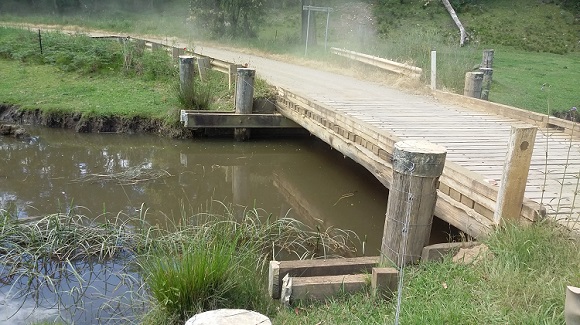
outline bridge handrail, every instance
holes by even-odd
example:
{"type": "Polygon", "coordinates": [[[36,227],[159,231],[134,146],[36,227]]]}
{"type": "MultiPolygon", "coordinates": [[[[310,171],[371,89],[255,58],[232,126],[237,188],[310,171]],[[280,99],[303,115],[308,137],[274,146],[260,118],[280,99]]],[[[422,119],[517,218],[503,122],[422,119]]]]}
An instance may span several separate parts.
{"type": "MultiPolygon", "coordinates": [[[[324,141],[330,144],[372,172],[378,180],[389,188],[392,180],[392,166],[391,161],[394,144],[400,140],[397,136],[351,117],[339,114],[322,104],[296,94],[286,89],[278,88],[278,110],[284,115],[291,118],[324,141]]],[[[493,217],[499,188],[485,180],[482,176],[467,169],[447,159],[443,173],[439,180],[438,199],[435,214],[473,236],[485,235],[495,227],[493,217]]],[[[537,220],[541,213],[540,204],[525,198],[521,208],[520,220],[531,221],[537,220]]]]}
{"type": "Polygon", "coordinates": [[[437,90],[432,93],[436,99],[455,104],[463,104],[462,106],[474,109],[488,113],[491,113],[521,121],[544,128],[553,127],[559,128],[569,135],[580,136],[580,127],[579,123],[535,112],[530,111],[507,105],[488,101],[439,90],[437,90]]]}
{"type": "Polygon", "coordinates": [[[421,68],[402,63],[370,55],[348,50],[333,47],[330,49],[331,53],[351,59],[360,62],[374,66],[392,72],[408,76],[414,78],[420,78],[422,74],[422,70],[421,68]]]}

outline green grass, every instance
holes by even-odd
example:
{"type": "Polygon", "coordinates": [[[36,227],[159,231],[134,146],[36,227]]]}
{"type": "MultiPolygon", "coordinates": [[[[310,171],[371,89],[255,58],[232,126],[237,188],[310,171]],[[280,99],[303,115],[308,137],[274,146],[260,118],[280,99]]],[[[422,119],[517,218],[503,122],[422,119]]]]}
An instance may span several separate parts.
{"type": "Polygon", "coordinates": [[[576,52],[563,55],[548,53],[538,53],[518,51],[501,47],[496,49],[494,63],[494,81],[490,95],[490,100],[542,113],[548,113],[548,106],[551,114],[555,111],[567,111],[572,107],[580,105],[580,100],[577,94],[577,86],[580,82],[580,53],[576,52]]]}
{"type": "MultiPolygon", "coordinates": [[[[428,2],[416,0],[401,2],[397,0],[389,0],[374,5],[374,23],[380,34],[369,32],[365,35],[363,43],[360,33],[356,32],[356,22],[353,26],[344,25],[344,20],[351,12],[332,12],[329,46],[344,47],[366,53],[414,64],[425,69],[424,81],[428,83],[429,67],[429,51],[434,47],[438,52],[438,85],[447,90],[462,93],[465,72],[469,71],[481,61],[481,51],[485,48],[496,48],[494,79],[490,100],[542,113],[558,110],[567,110],[574,106],[580,105],[573,88],[579,82],[578,67],[578,26],[574,21],[572,7],[560,7],[557,2],[544,4],[522,0],[518,0],[514,3],[501,0],[479,1],[458,1],[463,4],[455,8],[472,36],[469,46],[460,48],[458,44],[458,33],[443,6],[437,1],[428,2]],[[549,85],[549,91],[541,90],[543,84],[549,85]],[[552,54],[546,52],[567,53],[562,55],[552,54]]],[[[160,13],[156,11],[145,11],[141,13],[131,13],[115,10],[107,13],[36,16],[3,16],[5,21],[11,21],[76,25],[121,32],[152,34],[160,36],[178,36],[191,43],[208,40],[207,36],[186,22],[189,15],[183,3],[177,2],[172,6],[167,7],[160,13]]],[[[248,47],[275,54],[289,54],[298,59],[304,56],[304,47],[300,40],[300,20],[295,6],[276,5],[270,8],[256,39],[238,39],[222,38],[214,41],[235,46],[248,47]]],[[[319,14],[318,25],[319,46],[310,49],[308,58],[330,62],[343,67],[347,65],[343,60],[328,56],[322,49],[325,19],[319,14]]],[[[332,1],[322,1],[316,5],[328,5],[338,10],[346,1],[340,0],[332,1]]]]}
{"type": "Polygon", "coordinates": [[[107,116],[164,118],[170,109],[178,107],[171,86],[165,83],[129,78],[117,75],[80,75],[76,73],[64,72],[53,66],[29,64],[4,59],[0,59],[0,67],[3,76],[0,80],[0,99],[4,103],[17,105],[24,109],[41,109],[45,112],[68,113],[79,112],[87,116],[107,116]]]}
{"type": "MultiPolygon", "coordinates": [[[[267,297],[266,282],[267,261],[285,256],[308,258],[337,254],[353,253],[357,236],[351,232],[334,228],[324,229],[313,229],[294,219],[273,217],[256,208],[234,214],[230,207],[212,203],[207,212],[188,215],[184,212],[178,222],[162,226],[149,224],[146,220],[147,210],[143,205],[138,215],[117,214],[113,216],[105,213],[93,219],[77,213],[83,207],[72,207],[69,214],[57,214],[26,220],[17,220],[10,211],[0,210],[0,276],[9,284],[26,276],[33,283],[58,293],[61,289],[55,276],[66,274],[76,279],[80,286],[68,289],[80,299],[88,298],[81,295],[85,290],[83,276],[75,267],[77,260],[105,261],[119,257],[117,263],[126,263],[127,269],[114,273],[121,279],[132,279],[126,284],[131,292],[132,301],[122,301],[123,306],[129,304],[137,310],[146,307],[147,315],[135,315],[145,324],[183,324],[185,320],[199,312],[215,308],[246,308],[270,315],[276,314],[273,302],[267,297]],[[139,272],[142,280],[133,278],[133,272],[139,272]]],[[[36,294],[34,287],[24,287],[16,289],[25,296],[36,294]]],[[[104,306],[120,303],[113,296],[104,306]]],[[[66,304],[57,293],[57,303],[66,304]]]]}
{"type": "MultiPolygon", "coordinates": [[[[406,268],[401,313],[401,324],[560,324],[564,323],[563,308],[566,286],[580,283],[580,260],[579,239],[549,223],[540,223],[529,227],[508,226],[492,235],[485,241],[493,255],[475,264],[454,264],[449,257],[440,263],[428,263],[406,268]]],[[[273,321],[277,324],[391,324],[394,320],[396,302],[394,298],[387,302],[372,296],[368,291],[356,295],[339,297],[324,303],[305,303],[280,312],[273,321]]]]}

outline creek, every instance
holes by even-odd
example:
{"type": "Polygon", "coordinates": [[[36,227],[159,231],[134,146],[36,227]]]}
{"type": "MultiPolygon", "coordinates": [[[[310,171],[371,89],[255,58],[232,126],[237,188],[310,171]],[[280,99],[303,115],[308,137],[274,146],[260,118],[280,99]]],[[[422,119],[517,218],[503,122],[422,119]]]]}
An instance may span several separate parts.
{"type": "MultiPolygon", "coordinates": [[[[178,220],[183,213],[191,214],[204,211],[216,204],[227,206],[238,212],[246,208],[258,208],[274,215],[292,217],[314,227],[335,227],[352,230],[365,240],[366,255],[377,255],[379,251],[388,192],[370,173],[314,137],[258,139],[242,143],[227,139],[172,140],[151,135],[81,134],[67,130],[40,128],[27,128],[33,137],[30,141],[0,137],[0,208],[23,219],[59,212],[66,213],[73,211],[104,220],[120,213],[133,216],[143,213],[151,224],[170,224],[178,220]],[[162,177],[136,180],[127,177],[134,171],[162,171],[162,177]],[[124,175],[123,179],[111,178],[110,175],[124,175]]],[[[34,294],[17,288],[27,288],[25,283],[0,283],[0,324],[26,324],[39,319],[53,319],[57,315],[66,321],[77,324],[94,324],[100,319],[115,319],[124,313],[117,313],[132,290],[130,281],[112,276],[114,270],[123,266],[113,262],[103,264],[85,262],[75,266],[81,277],[63,278],[59,280],[60,295],[45,287],[36,288],[34,294]],[[102,306],[112,296],[117,297],[118,306],[102,306]],[[85,290],[78,291],[75,286],[79,281],[89,283],[85,290]]]]}

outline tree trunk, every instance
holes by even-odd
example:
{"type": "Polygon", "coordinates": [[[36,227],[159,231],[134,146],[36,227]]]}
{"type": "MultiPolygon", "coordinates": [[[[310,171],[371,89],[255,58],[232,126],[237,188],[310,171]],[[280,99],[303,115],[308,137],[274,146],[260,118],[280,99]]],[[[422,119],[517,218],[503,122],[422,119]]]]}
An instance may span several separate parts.
{"type": "Polygon", "coordinates": [[[455,11],[448,0],[442,0],[443,3],[453,20],[459,29],[460,31],[460,46],[464,46],[465,42],[467,39],[467,34],[455,11]]]}

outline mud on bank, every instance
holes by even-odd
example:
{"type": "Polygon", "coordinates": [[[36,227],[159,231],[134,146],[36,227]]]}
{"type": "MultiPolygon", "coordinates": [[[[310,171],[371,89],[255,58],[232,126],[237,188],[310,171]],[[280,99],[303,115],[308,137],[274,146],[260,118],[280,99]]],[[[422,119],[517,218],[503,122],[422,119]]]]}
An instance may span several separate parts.
{"type": "Polygon", "coordinates": [[[45,112],[40,109],[28,110],[22,109],[16,105],[0,104],[0,122],[24,125],[37,125],[55,128],[73,129],[79,133],[125,133],[129,134],[140,133],[149,133],[174,138],[192,138],[206,135],[207,131],[187,129],[176,123],[171,125],[159,119],[146,118],[142,117],[118,117],[114,116],[106,117],[87,117],[80,113],[45,112]]]}

